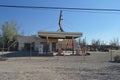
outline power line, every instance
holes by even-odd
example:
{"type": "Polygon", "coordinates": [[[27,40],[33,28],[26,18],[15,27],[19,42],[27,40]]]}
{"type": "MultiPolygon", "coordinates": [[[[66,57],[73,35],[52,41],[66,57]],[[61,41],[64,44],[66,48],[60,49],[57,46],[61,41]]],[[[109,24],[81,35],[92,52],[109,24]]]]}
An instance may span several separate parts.
{"type": "Polygon", "coordinates": [[[13,8],[25,8],[38,9],[47,9],[60,10],[60,9],[63,10],[71,10],[84,11],[101,11],[114,12],[120,12],[120,9],[105,9],[91,8],[80,8],[66,7],[49,7],[35,6],[24,6],[10,5],[0,5],[0,7],[4,7],[13,8]]]}
{"type": "MultiPolygon", "coordinates": [[[[79,12],[88,13],[92,13],[97,14],[95,13],[99,14],[97,13],[102,14],[120,14],[120,10],[118,13],[118,11],[116,12],[111,11],[113,12],[108,11],[110,12],[104,11],[81,11],[79,12]]],[[[65,11],[70,12],[77,12],[79,11],[71,10],[63,10],[65,13],[65,11]]]]}

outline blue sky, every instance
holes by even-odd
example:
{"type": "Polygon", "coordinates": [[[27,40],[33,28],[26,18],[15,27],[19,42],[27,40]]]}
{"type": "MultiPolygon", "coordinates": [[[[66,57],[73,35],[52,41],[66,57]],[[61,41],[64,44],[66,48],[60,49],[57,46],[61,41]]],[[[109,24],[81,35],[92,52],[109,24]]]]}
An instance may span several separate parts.
{"type": "MultiPolygon", "coordinates": [[[[83,11],[75,11],[63,10],[63,27],[66,32],[81,32],[83,33],[83,37],[82,38],[86,37],[88,42],[88,43],[93,39],[99,39],[108,43],[111,40],[114,38],[120,38],[119,33],[120,35],[120,12],[99,12],[91,11],[93,12],[83,11]]],[[[25,35],[37,34],[37,32],[41,30],[46,31],[57,31],[59,28],[58,24],[59,18],[59,10],[54,10],[36,9],[26,9],[8,8],[0,8],[0,27],[5,21],[9,21],[13,20],[17,22],[17,24],[19,32],[24,32],[25,35]]],[[[120,4],[119,6],[120,0],[80,0],[1,0],[0,3],[0,4],[13,5],[19,5],[38,6],[42,6],[47,7],[45,6],[56,7],[68,7],[87,8],[105,8],[120,9],[120,4]]]]}

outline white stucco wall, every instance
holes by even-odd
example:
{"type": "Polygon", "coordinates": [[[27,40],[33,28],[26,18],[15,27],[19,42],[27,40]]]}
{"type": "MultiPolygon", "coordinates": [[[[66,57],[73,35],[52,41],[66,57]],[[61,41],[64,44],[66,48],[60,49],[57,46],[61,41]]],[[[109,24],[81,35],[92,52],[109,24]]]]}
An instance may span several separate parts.
{"type": "MultiPolygon", "coordinates": [[[[39,37],[33,36],[18,36],[17,39],[18,44],[19,42],[18,49],[20,51],[22,51],[24,47],[25,42],[26,43],[30,43],[34,42],[35,43],[35,47],[34,45],[35,49],[34,47],[35,51],[38,51],[39,45],[40,47],[40,42],[46,42],[46,39],[40,39],[39,37]]],[[[57,44],[58,40],[56,39],[49,39],[48,42],[50,44],[49,49],[50,47],[50,51],[52,51],[52,42],[56,42],[57,44]]]]}
{"type": "Polygon", "coordinates": [[[39,38],[35,36],[19,36],[18,35],[17,40],[19,44],[18,49],[20,52],[24,47],[24,43],[30,43],[34,42],[35,44],[35,50],[37,50],[37,48],[40,42],[39,38]]]}

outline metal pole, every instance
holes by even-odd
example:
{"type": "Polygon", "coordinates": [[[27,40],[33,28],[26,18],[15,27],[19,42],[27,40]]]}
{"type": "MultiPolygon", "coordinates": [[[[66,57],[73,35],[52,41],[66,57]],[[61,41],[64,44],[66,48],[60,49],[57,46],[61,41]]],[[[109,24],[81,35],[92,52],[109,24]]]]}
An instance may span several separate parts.
{"type": "Polygon", "coordinates": [[[84,54],[84,60],[85,62],[85,57],[87,52],[86,51],[87,45],[86,40],[86,36],[85,38],[85,42],[84,49],[85,47],[84,51],[85,49],[84,54]]]}
{"type": "Polygon", "coordinates": [[[74,54],[74,43],[73,42],[74,38],[72,36],[72,54],[74,54]]]}
{"type": "Polygon", "coordinates": [[[2,51],[2,55],[3,57],[4,49],[4,36],[3,39],[3,46],[2,51]]]}
{"type": "Polygon", "coordinates": [[[66,41],[66,52],[67,54],[67,49],[68,43],[66,39],[66,41]]]}
{"type": "Polygon", "coordinates": [[[112,58],[112,50],[110,50],[110,60],[113,61],[112,58]]]}
{"type": "Polygon", "coordinates": [[[30,43],[30,60],[32,55],[31,54],[32,50],[31,49],[31,44],[33,43],[30,43]]]}
{"type": "Polygon", "coordinates": [[[46,36],[46,55],[48,51],[48,36],[46,36]]]}

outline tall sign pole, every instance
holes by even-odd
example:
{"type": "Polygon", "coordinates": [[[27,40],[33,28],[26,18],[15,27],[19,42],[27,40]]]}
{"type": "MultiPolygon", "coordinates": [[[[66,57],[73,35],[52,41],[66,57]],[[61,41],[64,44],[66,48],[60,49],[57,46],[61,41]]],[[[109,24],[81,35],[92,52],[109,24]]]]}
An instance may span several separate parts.
{"type": "Polygon", "coordinates": [[[64,32],[63,28],[62,27],[62,19],[63,21],[62,14],[62,10],[60,10],[60,14],[59,21],[60,32],[64,32]]]}

